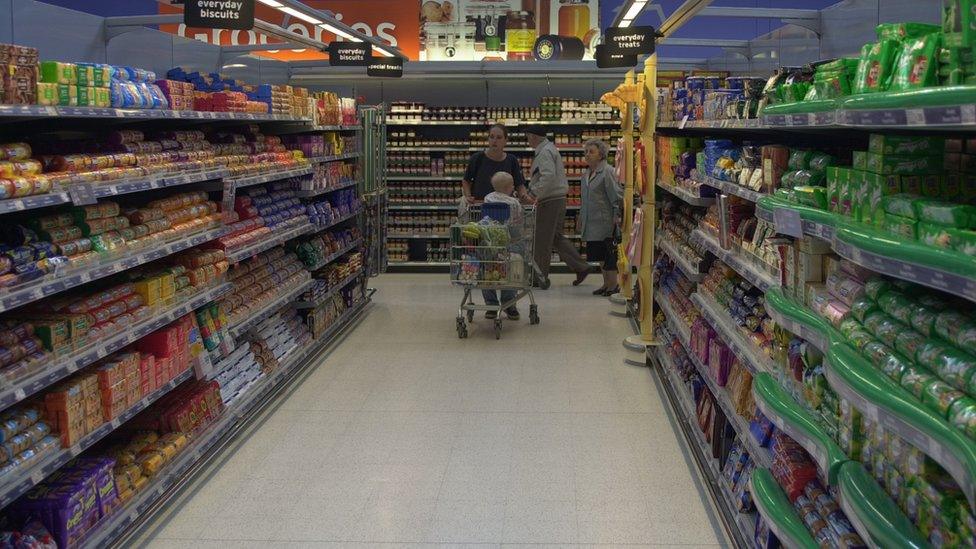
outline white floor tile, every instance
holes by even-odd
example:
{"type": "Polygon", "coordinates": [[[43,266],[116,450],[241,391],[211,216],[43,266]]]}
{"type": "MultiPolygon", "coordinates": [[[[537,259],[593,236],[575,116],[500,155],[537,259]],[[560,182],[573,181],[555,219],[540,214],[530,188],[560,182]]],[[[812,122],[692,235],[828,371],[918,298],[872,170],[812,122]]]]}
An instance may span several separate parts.
{"type": "Polygon", "coordinates": [[[152,547],[480,547],[644,546],[719,547],[707,513],[648,370],[622,363],[630,355],[619,343],[630,329],[626,320],[608,315],[610,304],[589,294],[595,286],[570,287],[568,276],[555,276],[552,289],[536,294],[543,323],[531,327],[527,321],[528,306],[520,304],[525,320],[504,323],[501,341],[495,341],[490,322],[477,318],[466,341],[457,339],[453,323],[460,294],[440,275],[386,275],[372,282],[380,289],[370,314],[267,417],[264,423],[242,438],[219,469],[192,486],[195,491],[148,529],[141,545],[152,547]]]}

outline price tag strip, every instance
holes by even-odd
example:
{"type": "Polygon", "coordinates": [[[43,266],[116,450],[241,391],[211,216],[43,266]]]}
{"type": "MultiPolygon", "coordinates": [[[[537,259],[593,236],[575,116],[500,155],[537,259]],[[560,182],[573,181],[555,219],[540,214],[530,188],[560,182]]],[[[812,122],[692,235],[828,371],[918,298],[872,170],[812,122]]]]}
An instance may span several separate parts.
{"type": "Polygon", "coordinates": [[[758,202],[763,196],[769,196],[765,193],[757,192],[732,182],[721,180],[696,172],[695,177],[696,180],[708,186],[722,190],[724,193],[738,196],[752,202],[758,202]]]}
{"type": "Polygon", "coordinates": [[[659,181],[657,186],[680,198],[683,201],[693,206],[706,207],[713,205],[716,200],[714,197],[705,197],[691,193],[691,191],[678,186],[666,184],[659,181]]]}
{"type": "Polygon", "coordinates": [[[310,268],[308,270],[312,272],[316,271],[328,265],[345,254],[355,249],[363,243],[363,239],[359,238],[352,242],[342,249],[332,254],[310,268]]]}
{"type": "Polygon", "coordinates": [[[310,166],[282,171],[261,174],[232,179],[231,180],[237,188],[240,188],[257,185],[279,180],[309,175],[315,170],[310,166]]]}
{"type": "Polygon", "coordinates": [[[51,274],[15,288],[8,292],[0,293],[0,312],[7,311],[42,298],[56,294],[85,283],[118,273],[136,266],[141,265],[218,238],[224,234],[225,229],[221,227],[182,238],[149,250],[140,252],[132,256],[112,260],[107,263],[93,267],[89,266],[51,274]]]}

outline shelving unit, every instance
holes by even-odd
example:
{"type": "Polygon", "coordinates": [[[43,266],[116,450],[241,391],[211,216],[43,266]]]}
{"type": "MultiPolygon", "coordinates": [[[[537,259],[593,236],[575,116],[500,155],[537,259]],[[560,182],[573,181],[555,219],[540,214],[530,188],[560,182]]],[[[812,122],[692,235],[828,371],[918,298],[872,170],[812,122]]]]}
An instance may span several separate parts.
{"type": "MultiPolygon", "coordinates": [[[[313,344],[296,348],[282,360],[281,367],[244,392],[209,428],[180,453],[135,496],[92,528],[78,546],[104,547],[116,543],[150,515],[231,436],[251,420],[254,412],[267,404],[268,398],[280,391],[322,351],[335,343],[335,338],[362,315],[370,301],[363,285],[358,294],[348,288],[365,273],[361,270],[330,292],[352,291],[353,306],[345,310],[313,344]]],[[[139,193],[147,193],[146,202],[170,192],[189,190],[209,192],[208,198],[217,203],[241,189],[278,181],[302,182],[318,163],[359,160],[362,152],[315,157],[283,169],[271,168],[232,178],[232,168],[220,166],[204,170],[159,173],[144,177],[85,183],[81,177],[48,194],[0,200],[0,215],[22,218],[51,214],[50,208],[84,204],[91,200],[140,199],[139,193]]],[[[167,301],[153,305],[146,314],[99,339],[56,354],[18,377],[7,377],[0,389],[0,411],[24,403],[60,382],[188,316],[220,301],[235,289],[220,276],[208,284],[183,290],[167,301]]],[[[79,266],[70,263],[32,281],[0,289],[0,313],[16,313],[37,302],[92,283],[108,282],[111,277],[197,247],[211,248],[231,230],[217,222],[199,230],[111,254],[103,253],[102,259],[79,266]]],[[[179,119],[232,124],[274,122],[273,128],[262,129],[270,134],[324,131],[358,131],[360,126],[314,127],[309,120],[289,116],[201,112],[0,105],[0,124],[44,119],[51,122],[43,127],[55,127],[59,120],[73,120],[73,128],[96,133],[103,130],[106,123],[152,131],[177,128],[179,119]]],[[[50,450],[0,478],[0,506],[9,505],[74,458],[100,449],[103,441],[149,407],[207,372],[210,355],[201,353],[196,367],[187,369],[140,397],[135,403],[75,440],[72,445],[50,450]]],[[[297,237],[359,220],[363,212],[359,209],[320,227],[306,220],[283,231],[275,229],[267,237],[226,253],[227,260],[233,264],[283,244],[297,237]]],[[[280,308],[292,305],[313,282],[309,274],[304,282],[279,295],[254,314],[225,329],[232,339],[247,337],[250,329],[280,308]]],[[[295,194],[309,198],[359,186],[361,180],[350,180],[328,189],[308,189],[295,194]]],[[[367,237],[362,237],[316,267],[322,268],[357,247],[367,245],[367,237]]]]}
{"type": "MultiPolygon", "coordinates": [[[[409,107],[394,103],[386,119],[388,133],[386,152],[410,158],[409,169],[421,175],[411,175],[391,166],[385,177],[392,195],[388,210],[391,219],[427,212],[442,212],[446,214],[457,210],[457,201],[460,196],[459,183],[463,176],[458,170],[463,168],[470,154],[485,149],[480,139],[473,142],[472,127],[481,127],[485,132],[494,119],[471,114],[477,108],[471,107],[458,108],[467,112],[470,120],[437,120],[442,113],[422,105],[409,107]],[[435,197],[432,203],[419,203],[397,202],[398,197],[408,196],[411,191],[401,187],[415,183],[430,189],[411,192],[416,195],[435,197]],[[433,164],[442,154],[449,162],[447,172],[454,175],[428,175],[432,173],[444,173],[443,166],[435,170],[433,164]],[[452,183],[455,194],[447,195],[441,184],[452,183]],[[431,159],[432,166],[428,169],[427,158],[431,159]]],[[[578,157],[584,150],[582,137],[588,131],[609,137],[611,128],[618,129],[620,122],[616,119],[598,120],[594,117],[536,121],[535,120],[498,119],[512,132],[519,132],[529,125],[550,126],[555,134],[577,136],[580,140],[567,139],[570,144],[556,145],[562,153],[573,153],[578,157]]],[[[435,247],[438,253],[428,254],[429,248],[419,241],[427,240],[434,242],[446,240],[447,236],[440,232],[403,232],[391,223],[387,230],[387,239],[411,240],[409,247],[400,247],[388,264],[392,267],[408,269],[415,267],[435,268],[448,265],[442,261],[423,261],[441,258],[441,247],[435,247]]],[[[535,151],[520,140],[505,148],[524,162],[535,151]]],[[[577,175],[570,175],[566,177],[575,190],[582,178],[577,175]]],[[[568,216],[580,210],[579,204],[567,205],[568,216]]],[[[523,109],[524,116],[534,116],[530,109],[523,109]]],[[[579,196],[571,190],[570,198],[579,196]]],[[[614,111],[602,106],[608,112],[614,111]]]]}
{"type": "MultiPolygon", "coordinates": [[[[792,286],[793,266],[772,268],[734,244],[726,250],[712,234],[700,228],[692,232],[690,242],[705,249],[764,294],[763,307],[775,324],[823,353],[822,382],[833,395],[859,413],[863,420],[925,455],[949,474],[966,498],[970,515],[976,507],[976,442],[875,365],[836,328],[841,319],[830,322],[781,288],[781,278],[792,286]]],[[[775,365],[748,336],[750,329],[738,326],[701,285],[690,297],[696,311],[711,325],[743,365],[754,374],[752,389],[757,408],[782,432],[800,444],[810,455],[828,484],[837,488],[838,502],[868,547],[923,547],[932,543],[906,515],[883,481],[875,481],[877,474],[859,453],[845,454],[821,409],[815,410],[791,383],[789,372],[775,365]]],[[[966,138],[976,130],[976,107],[971,86],[968,100],[945,105],[890,106],[911,93],[889,93],[846,97],[821,112],[796,112],[802,105],[770,106],[760,118],[747,120],[681,120],[656,123],[658,129],[669,136],[786,144],[788,148],[833,152],[851,144],[849,150],[865,150],[869,132],[907,137],[940,135],[950,139],[966,138]]],[[[793,202],[788,192],[765,193],[693,170],[692,179],[702,186],[755,204],[755,217],[772,225],[780,235],[810,240],[809,250],[828,250],[835,261],[846,260],[873,273],[946,292],[947,301],[976,300],[976,258],[883,232],[880,228],[832,212],[793,202]]],[[[772,464],[757,461],[750,488],[760,516],[787,547],[816,547],[815,542],[768,470],[772,464]]],[[[682,343],[687,344],[688,330],[666,299],[655,297],[666,324],[682,343]]],[[[700,205],[687,188],[657,184],[686,203],[700,205]]],[[[700,364],[688,353],[710,391],[717,396],[722,393],[700,364]]],[[[931,91],[933,95],[962,94],[966,87],[931,91]]],[[[668,242],[658,241],[659,250],[674,255],[668,242]]],[[[737,213],[751,211],[739,201],[733,201],[737,213]]],[[[837,165],[848,166],[851,162],[840,152],[837,165]]],[[[716,398],[726,415],[728,403],[716,398]]],[[[916,287],[903,290],[914,299],[916,287]]],[[[799,254],[788,239],[791,253],[799,254]]]]}

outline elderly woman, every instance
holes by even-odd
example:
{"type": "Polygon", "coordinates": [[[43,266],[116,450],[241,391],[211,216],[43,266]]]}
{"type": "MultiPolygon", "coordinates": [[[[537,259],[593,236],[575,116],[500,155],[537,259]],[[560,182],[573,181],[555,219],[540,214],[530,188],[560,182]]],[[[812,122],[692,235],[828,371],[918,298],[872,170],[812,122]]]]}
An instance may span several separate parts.
{"type": "Polygon", "coordinates": [[[614,170],[607,165],[608,147],[603,140],[594,139],[586,142],[584,157],[588,167],[581,181],[581,208],[577,221],[579,231],[586,244],[586,254],[588,262],[602,262],[603,285],[592,293],[594,295],[609,296],[619,291],[617,283],[617,252],[613,237],[619,223],[622,207],[622,189],[616,179],[614,170]]]}

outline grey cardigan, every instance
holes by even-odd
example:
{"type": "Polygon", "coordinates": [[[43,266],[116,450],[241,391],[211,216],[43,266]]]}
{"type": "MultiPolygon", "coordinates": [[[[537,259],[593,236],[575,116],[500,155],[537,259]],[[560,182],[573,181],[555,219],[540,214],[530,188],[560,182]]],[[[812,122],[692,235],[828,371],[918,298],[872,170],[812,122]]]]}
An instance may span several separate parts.
{"type": "Polygon", "coordinates": [[[614,170],[602,161],[593,171],[587,170],[581,181],[581,196],[582,202],[580,216],[582,223],[582,240],[587,241],[602,241],[612,236],[614,227],[614,220],[621,214],[623,190],[616,180],[614,170]]]}

